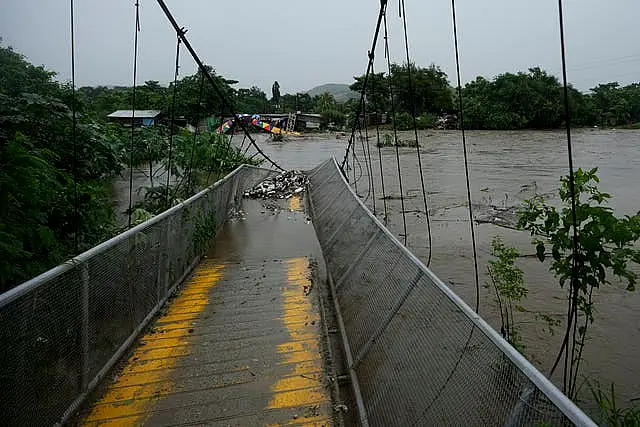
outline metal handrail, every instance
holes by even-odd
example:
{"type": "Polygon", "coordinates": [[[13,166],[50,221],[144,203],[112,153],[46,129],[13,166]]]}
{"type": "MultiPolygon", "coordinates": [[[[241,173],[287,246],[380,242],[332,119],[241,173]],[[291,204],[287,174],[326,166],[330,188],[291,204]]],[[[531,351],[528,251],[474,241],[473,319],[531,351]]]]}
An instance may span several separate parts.
{"type": "Polygon", "coordinates": [[[212,185],[180,203],[136,226],[115,236],[45,272],[1,294],[0,295],[0,309],[8,304],[30,292],[42,283],[55,278],[75,267],[80,263],[85,262],[97,254],[102,252],[162,221],[184,207],[187,207],[200,198],[219,187],[239,173],[244,168],[251,168],[259,170],[268,170],[250,165],[241,165],[223,178],[217,181],[212,185]]]}
{"type": "Polygon", "coordinates": [[[416,265],[425,276],[429,278],[480,331],[519,369],[570,421],[579,426],[597,426],[594,422],[547,378],[513,347],[494,329],[429,269],[383,225],[381,221],[374,215],[357,195],[348,183],[340,169],[336,159],[333,158],[318,166],[318,170],[331,161],[342,180],[342,184],[347,187],[352,196],[363,210],[376,225],[410,261],[416,265]]]}

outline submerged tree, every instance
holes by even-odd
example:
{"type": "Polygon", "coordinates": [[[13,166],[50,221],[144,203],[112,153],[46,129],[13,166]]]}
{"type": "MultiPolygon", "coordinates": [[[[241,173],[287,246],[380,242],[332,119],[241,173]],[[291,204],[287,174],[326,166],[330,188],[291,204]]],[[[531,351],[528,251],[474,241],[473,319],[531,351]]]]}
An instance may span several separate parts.
{"type": "Polygon", "coordinates": [[[278,82],[276,80],[272,86],[272,100],[271,100],[274,107],[274,108],[278,109],[280,105],[280,86],[278,82]]]}

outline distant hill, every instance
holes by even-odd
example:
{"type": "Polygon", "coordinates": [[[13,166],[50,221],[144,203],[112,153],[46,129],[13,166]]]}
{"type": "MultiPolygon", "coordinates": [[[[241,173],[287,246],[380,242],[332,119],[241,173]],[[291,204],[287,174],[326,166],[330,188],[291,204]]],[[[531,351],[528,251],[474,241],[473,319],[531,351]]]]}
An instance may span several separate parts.
{"type": "Polygon", "coordinates": [[[359,94],[349,89],[349,85],[345,84],[329,83],[315,87],[307,92],[311,97],[322,94],[327,92],[333,95],[337,102],[344,102],[350,99],[354,99],[358,98],[359,94]]]}

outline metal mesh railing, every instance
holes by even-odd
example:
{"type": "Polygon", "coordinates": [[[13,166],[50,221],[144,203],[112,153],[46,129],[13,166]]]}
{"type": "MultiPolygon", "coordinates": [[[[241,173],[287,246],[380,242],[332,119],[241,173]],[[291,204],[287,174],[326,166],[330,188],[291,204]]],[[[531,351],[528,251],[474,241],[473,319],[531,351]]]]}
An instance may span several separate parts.
{"type": "Polygon", "coordinates": [[[179,283],[186,277],[206,250],[207,243],[224,222],[231,207],[239,203],[244,189],[249,188],[266,178],[272,171],[244,165],[211,187],[199,193],[183,203],[41,275],[0,296],[0,416],[4,425],[51,425],[66,421],[79,407],[88,394],[121,356],[179,283]]]}
{"type": "Polygon", "coordinates": [[[593,425],[592,421],[515,350],[400,243],[370,212],[350,188],[333,159],[310,172],[310,196],[313,222],[327,264],[333,296],[347,354],[347,360],[362,424],[385,426],[444,425],[467,426],[508,425],[512,426],[593,425]]]}

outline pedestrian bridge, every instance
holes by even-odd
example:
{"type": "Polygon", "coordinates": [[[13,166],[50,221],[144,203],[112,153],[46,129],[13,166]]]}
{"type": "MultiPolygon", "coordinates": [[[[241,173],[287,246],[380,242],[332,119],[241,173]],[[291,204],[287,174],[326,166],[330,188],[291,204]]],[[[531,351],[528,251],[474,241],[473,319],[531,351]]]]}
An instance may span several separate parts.
{"type": "Polygon", "coordinates": [[[333,159],[308,172],[309,185],[305,196],[273,201],[242,200],[242,193],[276,172],[244,165],[196,196],[0,296],[1,379],[0,400],[2,419],[8,425],[49,425],[70,423],[84,425],[327,425],[353,424],[382,426],[441,425],[595,425],[583,413],[415,257],[368,210],[348,185],[333,159]]]}

